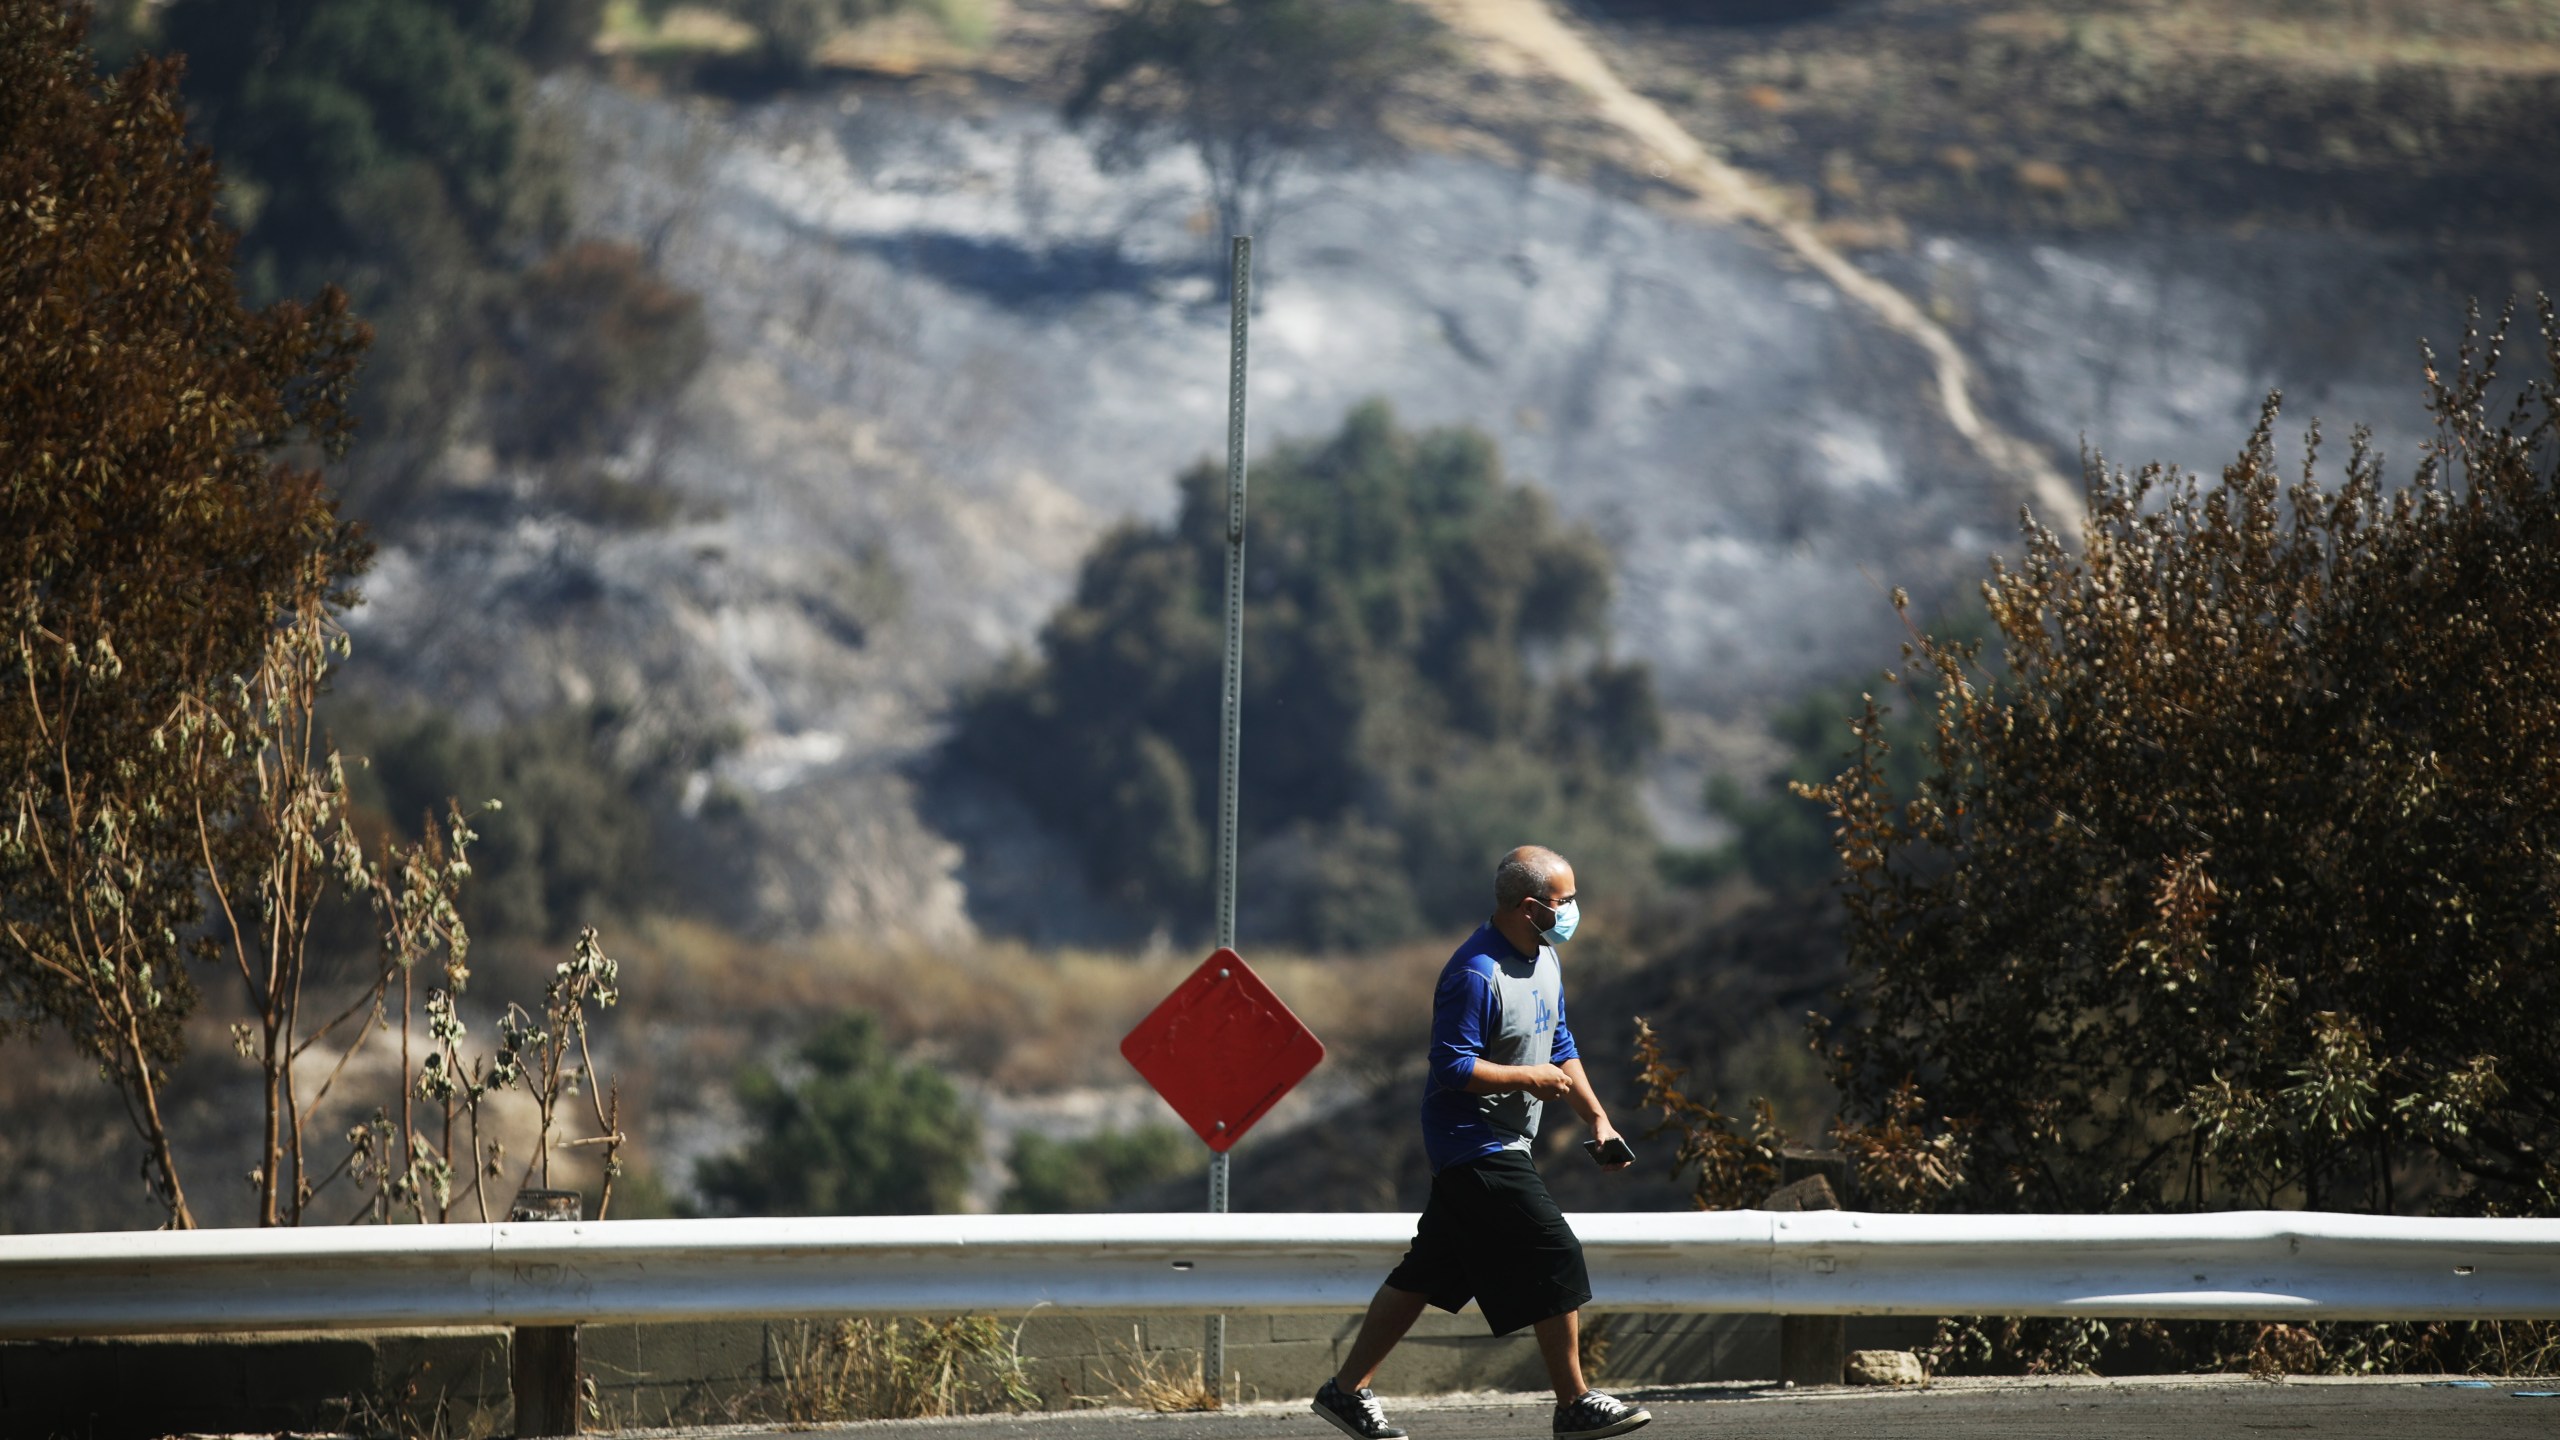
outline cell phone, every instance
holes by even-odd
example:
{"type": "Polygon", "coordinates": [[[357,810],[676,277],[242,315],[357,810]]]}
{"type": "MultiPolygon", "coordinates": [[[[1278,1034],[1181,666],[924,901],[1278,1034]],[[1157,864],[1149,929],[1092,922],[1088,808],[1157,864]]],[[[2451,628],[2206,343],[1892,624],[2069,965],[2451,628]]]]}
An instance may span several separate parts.
{"type": "Polygon", "coordinates": [[[1598,1165],[1607,1166],[1621,1164],[1631,1164],[1635,1158],[1631,1149],[1622,1137],[1613,1137],[1604,1143],[1595,1139],[1582,1142],[1584,1148],[1598,1165]]]}

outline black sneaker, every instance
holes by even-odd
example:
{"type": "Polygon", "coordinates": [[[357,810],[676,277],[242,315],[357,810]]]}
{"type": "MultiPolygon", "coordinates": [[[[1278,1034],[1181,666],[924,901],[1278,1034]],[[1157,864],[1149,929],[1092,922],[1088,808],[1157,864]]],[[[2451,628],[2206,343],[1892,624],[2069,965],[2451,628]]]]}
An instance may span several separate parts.
{"type": "Polygon", "coordinates": [[[1407,1435],[1406,1431],[1388,1424],[1383,1407],[1368,1387],[1346,1393],[1339,1389],[1334,1379],[1327,1378],[1311,1402],[1311,1409],[1356,1440],[1396,1440],[1407,1435]]]}
{"type": "Polygon", "coordinates": [[[1652,1418],[1648,1411],[1628,1405],[1606,1394],[1591,1390],[1569,1404],[1560,1403],[1554,1412],[1553,1432],[1557,1440],[1594,1440],[1624,1434],[1646,1425],[1652,1418]]]}

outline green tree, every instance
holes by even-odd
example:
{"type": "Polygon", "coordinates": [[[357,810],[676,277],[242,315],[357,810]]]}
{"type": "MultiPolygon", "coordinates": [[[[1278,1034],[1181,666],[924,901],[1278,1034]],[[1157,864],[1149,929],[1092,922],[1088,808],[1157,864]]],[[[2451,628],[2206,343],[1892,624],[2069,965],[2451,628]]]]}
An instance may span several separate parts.
{"type": "Polygon", "coordinates": [[[902,1064],[886,1048],[874,1016],[854,1011],[827,1023],[800,1046],[795,1057],[805,1073],[791,1082],[760,1066],[745,1073],[738,1096],[756,1133],[740,1150],[701,1162],[694,1178],[710,1213],[741,1215],[933,1214],[959,1209],[979,1147],[979,1119],[948,1081],[926,1064],[902,1064]]]}
{"type": "Polygon", "coordinates": [[[385,255],[390,230],[415,227],[454,228],[472,247],[493,247],[516,214],[528,145],[520,98],[529,71],[515,47],[536,7],[513,0],[174,0],[161,19],[163,41],[188,58],[188,91],[202,135],[224,157],[254,286],[292,285],[315,267],[334,270],[356,258],[385,255]]]}
{"type": "Polygon", "coordinates": [[[2519,1214],[2560,1213],[2560,962],[2551,925],[2560,879],[2560,388],[2539,377],[2508,407],[2492,373],[2502,336],[2429,373],[2437,431],[2411,486],[2391,492],[2361,437],[2334,489],[2309,459],[2288,483],[2274,453],[2275,402],[2218,487],[2176,473],[2092,471],[2080,546],[2031,527],[2017,568],[1995,567],[1984,591],[2006,665],[1995,679],[1971,643],[1919,642],[1909,663],[1936,687],[1935,725],[1916,795],[1896,795],[1881,723],[1861,720],[1862,757],[1820,793],[1838,817],[1858,1021],[1836,1046],[1847,1106],[1862,1119],[1900,1116],[1956,1147],[1962,1180],[1946,1196],[1965,1207],[2080,1211],[2256,1205],[2519,1214]]]}
{"type": "Polygon", "coordinates": [[[1439,60],[1440,38],[1417,8],[1387,0],[1134,0],[1106,20],[1089,45],[1065,110],[1072,121],[1096,125],[1105,166],[1139,163],[1155,144],[1167,138],[1193,149],[1206,171],[1219,228],[1213,237],[1222,256],[1227,236],[1268,232],[1278,186],[1293,167],[1311,159],[1376,154],[1393,148],[1383,116],[1413,74],[1439,60]]]}
{"type": "MultiPolygon", "coordinates": [[[[1560,522],[1541,493],[1505,480],[1493,443],[1472,430],[1402,432],[1384,405],[1369,404],[1321,444],[1284,443],[1256,466],[1249,522],[1242,793],[1249,932],[1334,947],[1393,939],[1482,910],[1482,876],[1499,852],[1533,837],[1583,859],[1593,882],[1634,871],[1649,853],[1631,772],[1657,741],[1660,722],[1646,671],[1607,659],[1608,557],[1592,533],[1560,522]]],[[[1106,537],[1084,563],[1074,596],[1043,628],[1039,660],[1022,659],[962,707],[954,757],[1007,785],[1083,856],[1091,879],[1107,896],[1167,921],[1205,917],[1218,745],[1217,675],[1223,649],[1224,475],[1206,464],[1183,476],[1181,512],[1169,526],[1128,526],[1106,537]]]]}
{"type": "Polygon", "coordinates": [[[193,1220],[171,1151],[161,1095],[194,996],[184,963],[204,916],[207,853],[201,818],[254,787],[256,747],[227,748],[198,768],[169,730],[183,715],[216,705],[259,664],[278,624],[344,598],[368,553],[308,460],[335,453],[348,437],[348,388],[367,337],[338,293],[247,310],[232,275],[233,237],[216,218],[214,163],[187,140],[175,65],[146,58],[101,84],[84,41],[85,15],[49,0],[0,0],[0,310],[0,595],[10,626],[0,674],[0,1027],[59,1026],[116,1084],[148,1149],[155,1192],[179,1226],[193,1220]]]}
{"type": "Polygon", "coordinates": [[[438,710],[390,711],[359,704],[339,704],[327,716],[332,734],[348,749],[371,759],[350,777],[356,801],[403,837],[423,837],[422,819],[441,811],[453,795],[498,807],[475,815],[474,884],[462,904],[472,926],[479,933],[562,940],[603,916],[663,910],[656,846],[660,819],[674,807],[683,779],[710,762],[723,740],[645,745],[637,740],[629,711],[605,704],[565,707],[489,729],[470,729],[438,710]]]}
{"type": "Polygon", "coordinates": [[[1128,1130],[1107,1129],[1086,1138],[1061,1141],[1030,1130],[1018,1134],[1008,1160],[1013,1177],[1002,1199],[1002,1210],[1015,1213],[1069,1213],[1102,1211],[1122,1195],[1203,1167],[1203,1151],[1192,1136],[1168,1126],[1153,1123],[1128,1130]]]}
{"type": "Polygon", "coordinates": [[[325,278],[342,283],[394,339],[372,357],[362,399],[367,436],[347,477],[349,493],[371,516],[386,517],[419,490],[451,442],[478,425],[507,453],[537,459],[617,444],[639,418],[665,403],[700,364],[704,343],[696,302],[650,276],[630,248],[589,242],[552,254],[567,230],[566,182],[525,105],[535,73],[588,52],[601,14],[598,0],[172,0],[160,15],[158,41],[184,54],[195,128],[227,165],[226,210],[244,232],[239,268],[253,296],[283,294],[325,278]]]}

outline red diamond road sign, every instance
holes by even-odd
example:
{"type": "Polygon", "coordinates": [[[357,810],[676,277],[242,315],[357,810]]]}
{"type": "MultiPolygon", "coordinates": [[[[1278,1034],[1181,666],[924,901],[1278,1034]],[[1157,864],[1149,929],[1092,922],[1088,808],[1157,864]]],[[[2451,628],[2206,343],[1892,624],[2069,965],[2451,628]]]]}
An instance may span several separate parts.
{"type": "Polygon", "coordinates": [[[1224,1152],[1324,1058],[1324,1045],[1230,948],[1216,951],[1121,1041],[1120,1052],[1214,1151],[1224,1152]]]}

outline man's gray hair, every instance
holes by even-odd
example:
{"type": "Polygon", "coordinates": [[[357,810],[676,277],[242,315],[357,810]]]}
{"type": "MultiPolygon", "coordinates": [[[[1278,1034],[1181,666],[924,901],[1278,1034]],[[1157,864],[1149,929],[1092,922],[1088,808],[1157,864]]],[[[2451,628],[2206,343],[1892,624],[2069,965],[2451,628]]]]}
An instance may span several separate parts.
{"type": "Polygon", "coordinates": [[[1564,857],[1549,849],[1537,846],[1523,846],[1507,854],[1498,866],[1494,886],[1496,912],[1505,912],[1516,906],[1522,899],[1534,896],[1542,900],[1550,898],[1553,880],[1569,866],[1564,857]]]}

